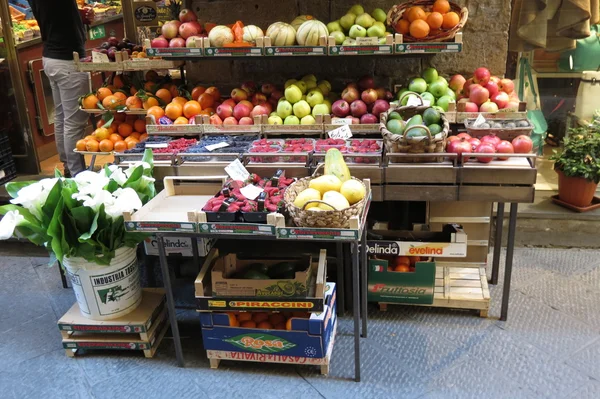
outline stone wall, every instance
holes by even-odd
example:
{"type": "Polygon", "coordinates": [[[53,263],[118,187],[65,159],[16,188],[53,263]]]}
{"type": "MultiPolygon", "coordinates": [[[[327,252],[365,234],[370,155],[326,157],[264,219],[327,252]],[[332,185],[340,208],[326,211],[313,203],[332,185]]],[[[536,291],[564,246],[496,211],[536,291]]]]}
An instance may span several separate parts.
{"type": "MultiPolygon", "coordinates": [[[[368,57],[364,56],[350,57],[316,57],[267,59],[207,60],[188,65],[188,77],[191,82],[213,83],[225,87],[235,86],[246,80],[281,82],[287,79],[313,73],[320,78],[331,80],[335,88],[341,86],[346,81],[368,74],[375,75],[378,84],[390,87],[396,83],[402,83],[429,65],[436,67],[445,75],[457,73],[469,74],[480,66],[487,66],[495,75],[504,75],[508,46],[508,30],[510,19],[510,0],[454,0],[469,9],[469,17],[463,35],[463,53],[457,54],[426,56],[368,57]]],[[[309,14],[326,23],[341,17],[358,0],[192,0],[191,5],[202,20],[229,24],[241,19],[244,23],[258,25],[264,30],[272,23],[278,21],[291,22],[297,15],[309,14]]],[[[387,10],[394,4],[394,0],[362,0],[362,4],[368,12],[377,7],[387,10]]]]}

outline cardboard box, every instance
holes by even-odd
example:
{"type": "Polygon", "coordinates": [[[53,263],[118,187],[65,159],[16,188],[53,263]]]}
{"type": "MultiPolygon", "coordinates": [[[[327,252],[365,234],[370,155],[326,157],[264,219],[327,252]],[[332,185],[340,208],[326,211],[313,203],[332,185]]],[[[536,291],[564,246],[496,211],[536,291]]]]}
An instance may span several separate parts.
{"type": "MultiPolygon", "coordinates": [[[[164,237],[166,256],[175,255],[186,257],[193,257],[192,244],[192,239],[188,237],[164,237]]],[[[198,252],[201,257],[207,256],[214,244],[215,240],[206,238],[197,238],[198,246],[198,252]]],[[[147,255],[158,256],[159,254],[157,241],[155,236],[151,236],[144,241],[144,247],[147,255]]]]}
{"type": "Polygon", "coordinates": [[[292,330],[269,330],[250,328],[230,327],[229,322],[229,316],[225,313],[200,313],[200,317],[204,347],[207,350],[233,351],[247,353],[254,353],[315,358],[322,358],[326,356],[329,343],[332,338],[337,318],[336,288],[334,283],[326,283],[326,291],[324,311],[319,313],[312,313],[309,319],[293,318],[291,324],[292,330]]]}

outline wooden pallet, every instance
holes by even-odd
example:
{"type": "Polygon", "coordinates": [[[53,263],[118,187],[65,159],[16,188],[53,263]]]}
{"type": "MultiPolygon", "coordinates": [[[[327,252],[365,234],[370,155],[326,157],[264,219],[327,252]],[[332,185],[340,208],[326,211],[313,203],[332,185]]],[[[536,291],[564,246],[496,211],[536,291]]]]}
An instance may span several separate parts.
{"type": "Polygon", "coordinates": [[[266,363],[279,363],[286,364],[307,365],[320,366],[322,375],[328,375],[337,329],[337,322],[335,323],[326,356],[323,358],[312,358],[271,354],[250,353],[230,351],[207,350],[207,356],[209,360],[211,369],[217,369],[222,359],[223,360],[244,361],[266,363]]]}
{"type": "MultiPolygon", "coordinates": [[[[488,317],[488,313],[490,304],[490,295],[487,280],[486,271],[484,267],[476,268],[466,268],[438,266],[436,269],[436,279],[434,293],[434,299],[433,304],[419,305],[414,306],[442,307],[449,308],[478,310],[481,317],[488,317]]],[[[380,310],[386,312],[388,303],[379,303],[380,310]]]]}

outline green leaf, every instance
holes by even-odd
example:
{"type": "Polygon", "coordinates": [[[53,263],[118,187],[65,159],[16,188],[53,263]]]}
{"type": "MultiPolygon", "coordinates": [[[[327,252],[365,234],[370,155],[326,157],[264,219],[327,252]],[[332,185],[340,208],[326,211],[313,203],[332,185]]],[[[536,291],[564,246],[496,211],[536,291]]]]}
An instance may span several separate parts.
{"type": "Polygon", "coordinates": [[[18,191],[21,189],[30,185],[39,182],[37,181],[20,181],[18,182],[12,182],[6,183],[5,187],[9,195],[13,198],[17,198],[18,196],[18,191]]]}
{"type": "Polygon", "coordinates": [[[279,337],[267,334],[255,333],[248,334],[242,334],[222,341],[227,342],[237,347],[251,352],[267,354],[276,353],[288,350],[293,348],[297,345],[279,337]]]}
{"type": "Polygon", "coordinates": [[[46,200],[42,208],[42,212],[44,216],[43,224],[47,226],[50,222],[50,219],[52,219],[59,200],[62,200],[62,193],[63,183],[59,179],[50,191],[46,200]]]}
{"type": "Polygon", "coordinates": [[[55,168],[54,175],[55,178],[61,178],[65,176],[60,171],[58,168],[55,168]]]}
{"type": "Polygon", "coordinates": [[[109,128],[112,124],[114,120],[114,115],[112,112],[108,111],[102,114],[102,120],[105,122],[103,126],[101,127],[105,128],[109,128]]]}
{"type": "Polygon", "coordinates": [[[64,201],[64,205],[67,209],[71,209],[78,206],[78,201],[73,198],[73,194],[78,192],[77,184],[71,179],[66,179],[63,181],[62,196],[64,201]]]}
{"type": "Polygon", "coordinates": [[[51,242],[51,246],[52,250],[56,256],[58,261],[62,263],[65,255],[69,251],[69,247],[65,239],[64,228],[62,222],[62,214],[64,206],[62,195],[58,203],[50,223],[48,227],[48,235],[52,238],[51,242]]]}
{"type": "Polygon", "coordinates": [[[90,229],[95,218],[95,214],[92,208],[85,206],[79,206],[81,207],[71,208],[71,214],[75,221],[78,232],[82,233],[83,232],[89,232],[90,229]]]}

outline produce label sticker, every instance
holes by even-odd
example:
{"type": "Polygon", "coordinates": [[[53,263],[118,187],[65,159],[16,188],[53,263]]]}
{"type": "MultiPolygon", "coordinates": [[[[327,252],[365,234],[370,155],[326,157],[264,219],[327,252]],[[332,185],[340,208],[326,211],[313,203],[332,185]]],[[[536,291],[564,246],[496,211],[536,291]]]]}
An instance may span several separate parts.
{"type": "Polygon", "coordinates": [[[462,43],[405,43],[401,44],[396,44],[396,53],[456,53],[462,51],[462,43]]]}
{"type": "Polygon", "coordinates": [[[147,56],[177,57],[202,57],[202,48],[148,48],[147,51],[147,56]]]}
{"type": "Polygon", "coordinates": [[[129,221],[125,223],[126,231],[160,232],[168,231],[179,232],[196,232],[196,228],[195,223],[177,222],[135,222],[129,221]]]}
{"type": "Polygon", "coordinates": [[[265,47],[265,55],[270,56],[283,56],[306,55],[327,55],[327,47],[323,46],[318,46],[314,47],[308,46],[284,46],[282,47],[265,47]]]}
{"type": "Polygon", "coordinates": [[[147,125],[147,131],[150,135],[150,133],[176,133],[187,134],[185,133],[193,134],[197,134],[202,133],[202,127],[198,125],[172,125],[147,125]]]}
{"type": "Polygon", "coordinates": [[[95,63],[106,63],[110,62],[110,61],[107,55],[99,52],[93,51],[92,52],[92,62],[95,63]]]}
{"type": "Polygon", "coordinates": [[[486,120],[484,116],[480,113],[474,122],[473,121],[472,127],[476,127],[474,128],[480,127],[484,122],[485,124],[486,120]]]}
{"type": "Polygon", "coordinates": [[[350,125],[352,124],[352,120],[351,119],[341,118],[334,118],[336,119],[332,119],[332,125],[350,125]]]}
{"type": "Polygon", "coordinates": [[[211,152],[217,149],[222,148],[228,147],[230,145],[226,142],[221,142],[214,144],[205,146],[206,149],[211,152]]]}
{"type": "Polygon", "coordinates": [[[241,180],[243,181],[249,178],[250,174],[240,161],[241,160],[237,159],[224,168],[225,172],[234,180],[241,180]]]}
{"type": "Polygon", "coordinates": [[[275,235],[275,226],[262,224],[240,223],[200,223],[199,233],[222,234],[232,234],[255,235],[275,235]]]}
{"type": "Polygon", "coordinates": [[[381,54],[393,54],[393,45],[378,45],[377,43],[374,45],[361,45],[345,46],[339,45],[330,47],[330,55],[358,55],[381,54]]]}
{"type": "Polygon", "coordinates": [[[352,132],[350,128],[346,123],[338,128],[328,132],[329,137],[333,139],[348,139],[352,137],[352,132]]]}
{"type": "Polygon", "coordinates": [[[148,148],[168,148],[168,143],[146,143],[145,147],[148,148]]]}
{"type": "Polygon", "coordinates": [[[209,47],[205,48],[204,55],[207,57],[234,57],[239,56],[243,57],[248,56],[262,56],[263,52],[262,48],[256,47],[230,48],[223,48],[209,47]]]}
{"type": "Polygon", "coordinates": [[[248,185],[240,189],[240,191],[247,199],[251,200],[255,200],[264,190],[263,188],[258,187],[254,185],[248,185]]]}
{"type": "Polygon", "coordinates": [[[277,228],[277,238],[286,239],[313,239],[320,240],[318,239],[331,240],[354,240],[358,239],[358,231],[354,230],[319,228],[277,228]]]}
{"type": "Polygon", "coordinates": [[[379,37],[357,37],[356,40],[357,45],[364,45],[373,46],[378,45],[379,41],[379,37]]]}

